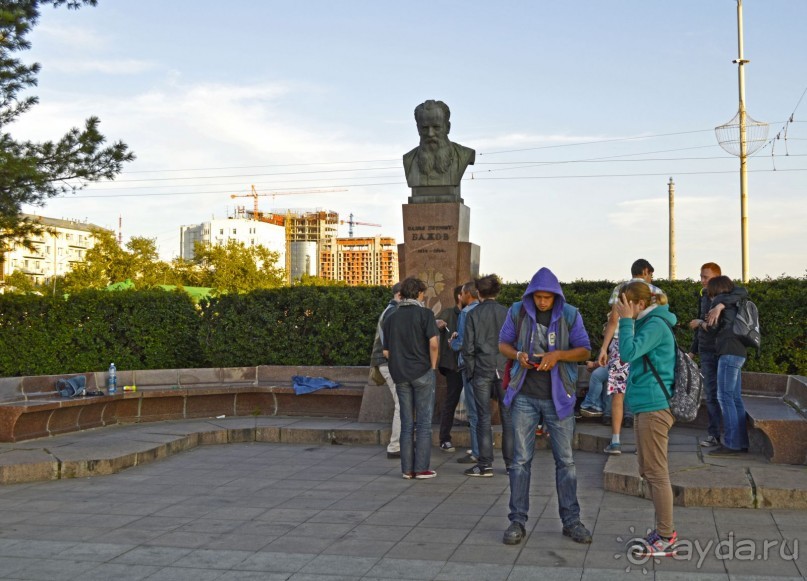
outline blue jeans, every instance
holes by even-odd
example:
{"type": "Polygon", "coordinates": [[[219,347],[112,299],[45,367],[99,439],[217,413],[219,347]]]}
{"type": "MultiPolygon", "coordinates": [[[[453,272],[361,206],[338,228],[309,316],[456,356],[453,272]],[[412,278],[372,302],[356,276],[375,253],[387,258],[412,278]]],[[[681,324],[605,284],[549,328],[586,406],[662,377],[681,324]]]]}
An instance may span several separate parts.
{"type": "Polygon", "coordinates": [[[560,517],[564,526],[569,526],[580,520],[580,509],[576,492],[577,485],[576,472],[572,449],[572,442],[575,425],[574,413],[563,419],[559,419],[552,400],[541,400],[518,394],[513,401],[510,410],[514,433],[514,459],[509,472],[511,494],[509,520],[524,525],[528,519],[531,464],[535,451],[535,428],[542,423],[548,428],[555,465],[555,475],[560,517]]]}
{"type": "Polygon", "coordinates": [[[704,378],[705,398],[708,415],[708,434],[720,440],[721,407],[718,401],[717,388],[717,370],[718,356],[713,352],[699,352],[702,374],[704,378]]]}
{"type": "Polygon", "coordinates": [[[608,368],[607,367],[598,367],[591,373],[589,381],[589,386],[587,394],[581,405],[581,407],[602,412],[605,408],[609,399],[607,395],[603,396],[605,384],[608,378],[608,368]]]}
{"type": "Polygon", "coordinates": [[[471,448],[473,457],[479,458],[480,450],[477,435],[477,427],[478,415],[476,407],[472,383],[466,378],[464,370],[462,373],[463,381],[463,397],[466,408],[469,425],[471,448]]]}
{"type": "Polygon", "coordinates": [[[731,355],[722,355],[718,357],[717,370],[717,397],[721,410],[724,430],[723,445],[735,450],[749,447],[749,441],[746,424],[746,413],[741,394],[741,371],[746,358],[741,356],[731,355]]]}
{"type": "Polygon", "coordinates": [[[400,448],[402,473],[428,471],[430,463],[432,432],[432,421],[435,399],[436,375],[435,370],[429,370],[426,374],[412,381],[396,383],[396,389],[399,401],[401,425],[400,448]]]}
{"type": "Polygon", "coordinates": [[[500,403],[499,407],[502,430],[502,454],[506,466],[512,465],[513,456],[513,438],[512,434],[513,428],[509,410],[503,405],[504,391],[501,386],[501,380],[494,375],[484,376],[476,374],[472,383],[477,415],[477,440],[479,448],[478,462],[480,466],[491,467],[493,463],[493,440],[491,422],[491,407],[490,403],[491,397],[495,397],[500,403]]]}

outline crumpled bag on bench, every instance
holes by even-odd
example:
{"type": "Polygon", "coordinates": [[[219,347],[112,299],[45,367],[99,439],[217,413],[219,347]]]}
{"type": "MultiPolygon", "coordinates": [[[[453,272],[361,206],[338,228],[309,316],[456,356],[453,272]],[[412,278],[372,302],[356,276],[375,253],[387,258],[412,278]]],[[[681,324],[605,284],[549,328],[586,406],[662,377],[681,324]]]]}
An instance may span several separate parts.
{"type": "Polygon", "coordinates": [[[63,397],[70,398],[79,396],[84,394],[86,385],[86,377],[82,375],[66,379],[59,379],[56,383],[56,391],[63,397]]]}
{"type": "Polygon", "coordinates": [[[341,385],[337,382],[321,377],[297,376],[296,375],[292,377],[293,387],[296,395],[301,395],[313,392],[324,388],[329,389],[337,388],[341,385]]]}

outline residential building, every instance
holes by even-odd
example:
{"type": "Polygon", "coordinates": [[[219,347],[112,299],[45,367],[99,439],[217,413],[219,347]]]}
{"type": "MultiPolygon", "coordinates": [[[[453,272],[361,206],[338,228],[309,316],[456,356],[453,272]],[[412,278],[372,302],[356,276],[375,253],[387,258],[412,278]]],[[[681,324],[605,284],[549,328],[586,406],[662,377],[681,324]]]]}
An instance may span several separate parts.
{"type": "Polygon", "coordinates": [[[222,219],[214,219],[199,224],[180,226],[180,257],[185,260],[192,260],[194,256],[194,246],[195,242],[212,245],[225,245],[231,241],[239,242],[248,247],[260,245],[280,254],[276,266],[283,269],[286,263],[286,251],[285,228],[280,225],[250,219],[238,215],[222,219]]]}
{"type": "Polygon", "coordinates": [[[398,266],[397,245],[394,238],[376,236],[374,237],[348,238],[332,238],[324,240],[320,257],[320,276],[327,279],[345,281],[349,286],[370,285],[393,286],[399,278],[398,266]]]}
{"type": "Polygon", "coordinates": [[[4,283],[6,277],[18,270],[27,276],[36,284],[48,283],[54,276],[62,276],[72,269],[73,265],[85,261],[86,251],[94,246],[95,240],[91,230],[105,230],[95,225],[84,222],[24,214],[25,218],[39,223],[44,228],[41,233],[27,239],[32,248],[26,248],[22,243],[18,243],[10,250],[0,256],[0,283],[4,283]]]}

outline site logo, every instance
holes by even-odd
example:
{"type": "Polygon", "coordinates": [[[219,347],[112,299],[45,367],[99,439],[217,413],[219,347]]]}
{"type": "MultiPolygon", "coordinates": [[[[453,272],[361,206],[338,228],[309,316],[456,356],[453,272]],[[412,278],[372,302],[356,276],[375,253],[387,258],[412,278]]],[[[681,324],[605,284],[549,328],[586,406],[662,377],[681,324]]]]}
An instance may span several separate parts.
{"type": "MultiPolygon", "coordinates": [[[[737,539],[734,531],[730,531],[727,539],[719,540],[710,539],[703,541],[699,539],[694,540],[682,539],[676,543],[668,557],[656,557],[631,550],[634,546],[642,541],[643,535],[637,535],[634,527],[630,525],[627,535],[618,535],[615,540],[623,545],[623,549],[614,555],[615,559],[625,558],[628,563],[624,571],[629,572],[635,567],[641,567],[642,574],[648,574],[647,564],[652,560],[656,565],[666,558],[685,561],[696,560],[696,568],[700,569],[705,559],[712,554],[716,560],[765,561],[778,558],[784,561],[794,561],[799,559],[799,538],[789,541],[776,539],[768,540],[737,539]],[[626,541],[624,537],[629,537],[626,541]]],[[[652,529],[647,529],[646,534],[650,533],[652,529]]]]}

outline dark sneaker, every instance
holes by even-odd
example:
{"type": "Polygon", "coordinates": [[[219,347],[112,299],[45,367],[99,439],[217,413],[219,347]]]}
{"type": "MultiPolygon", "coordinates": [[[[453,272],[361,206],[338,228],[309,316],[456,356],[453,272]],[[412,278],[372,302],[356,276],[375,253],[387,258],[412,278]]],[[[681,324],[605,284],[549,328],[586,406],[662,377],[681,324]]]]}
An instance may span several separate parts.
{"type": "Polygon", "coordinates": [[[415,473],[414,476],[415,479],[428,479],[435,478],[437,475],[436,471],[432,470],[428,470],[415,473]]]}
{"type": "Polygon", "coordinates": [[[675,545],[678,539],[677,532],[673,532],[672,536],[668,538],[661,537],[655,529],[646,537],[635,542],[630,548],[631,553],[637,557],[652,557],[675,556],[675,545]]]}
{"type": "Polygon", "coordinates": [[[406,472],[402,473],[402,478],[407,480],[412,479],[415,477],[415,473],[413,472],[406,472]]]}
{"type": "Polygon", "coordinates": [[[623,421],[623,426],[626,428],[632,428],[634,425],[634,421],[633,417],[625,417],[623,421]]]}
{"type": "Polygon", "coordinates": [[[577,543],[588,544],[592,543],[592,536],[590,531],[584,526],[582,522],[578,521],[571,525],[563,527],[562,534],[570,538],[577,543]]]}
{"type": "Polygon", "coordinates": [[[479,477],[483,477],[487,478],[494,476],[492,467],[486,467],[478,464],[464,471],[465,476],[479,477]]]}
{"type": "Polygon", "coordinates": [[[478,462],[478,458],[471,454],[466,454],[466,455],[462,457],[457,459],[457,462],[461,464],[475,464],[478,462]]]}
{"type": "Polygon", "coordinates": [[[712,435],[708,435],[706,438],[700,441],[700,446],[705,447],[715,447],[720,445],[720,441],[719,437],[716,437],[712,435]]]}
{"type": "Polygon", "coordinates": [[[503,543],[509,545],[516,545],[520,543],[526,534],[525,527],[521,523],[513,521],[503,535],[503,543]]]}
{"type": "Polygon", "coordinates": [[[605,426],[611,426],[612,424],[612,420],[611,416],[603,415],[602,418],[602,424],[605,426]]]}
{"type": "Polygon", "coordinates": [[[440,446],[441,451],[448,453],[452,453],[455,452],[455,448],[450,441],[446,441],[441,443],[440,446]]]}
{"type": "Polygon", "coordinates": [[[612,455],[621,455],[621,444],[612,442],[604,449],[604,453],[612,455]]]}
{"type": "Polygon", "coordinates": [[[390,459],[400,459],[401,455],[400,452],[387,452],[387,458],[390,459]]]}
{"type": "Polygon", "coordinates": [[[604,412],[591,408],[585,407],[581,407],[580,410],[582,417],[591,418],[602,417],[604,412]]]}
{"type": "Polygon", "coordinates": [[[728,448],[728,447],[722,445],[717,448],[707,453],[708,456],[713,457],[729,457],[738,456],[744,453],[740,450],[728,448]]]}

